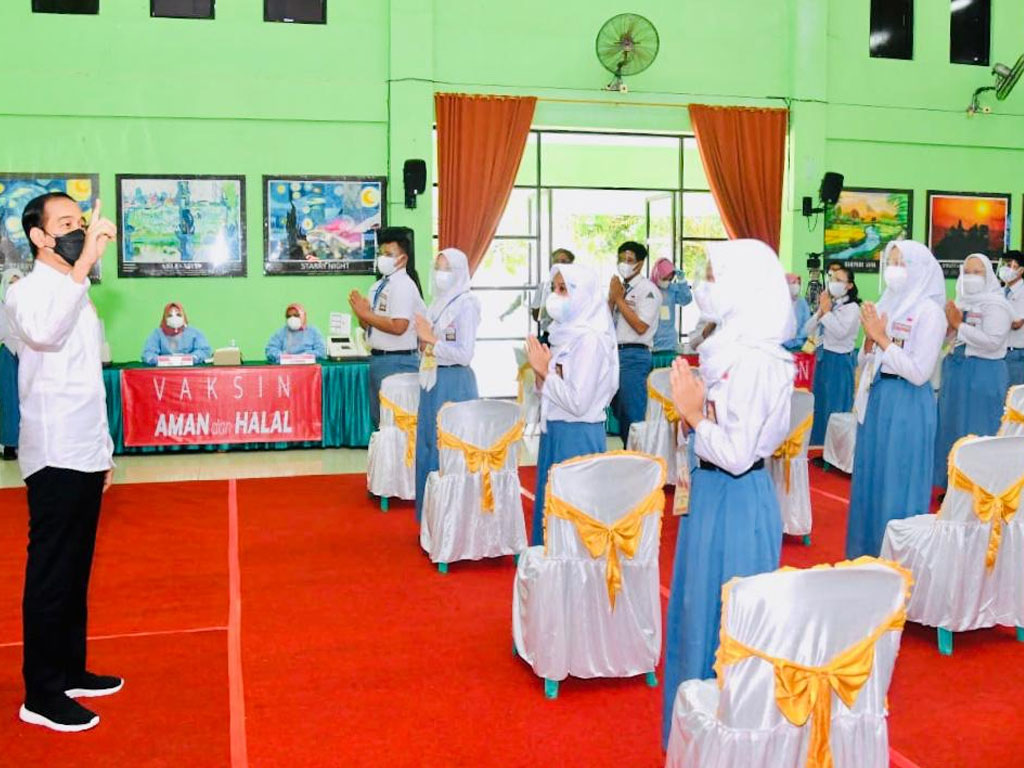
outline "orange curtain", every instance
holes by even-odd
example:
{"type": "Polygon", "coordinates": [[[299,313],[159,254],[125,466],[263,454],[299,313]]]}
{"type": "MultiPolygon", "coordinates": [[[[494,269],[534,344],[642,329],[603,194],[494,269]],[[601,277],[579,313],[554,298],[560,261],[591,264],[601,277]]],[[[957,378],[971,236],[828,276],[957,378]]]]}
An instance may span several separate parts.
{"type": "Polygon", "coordinates": [[[785,148],[788,111],[784,109],[767,109],[689,105],[689,114],[711,190],[730,238],[755,238],[763,241],[777,251],[780,246],[785,148]]]}
{"type": "Polygon", "coordinates": [[[476,270],[492,240],[512,191],[533,118],[536,102],[535,97],[507,97],[436,93],[435,98],[437,130],[439,217],[439,247],[457,247],[467,254],[471,274],[476,270]]]}

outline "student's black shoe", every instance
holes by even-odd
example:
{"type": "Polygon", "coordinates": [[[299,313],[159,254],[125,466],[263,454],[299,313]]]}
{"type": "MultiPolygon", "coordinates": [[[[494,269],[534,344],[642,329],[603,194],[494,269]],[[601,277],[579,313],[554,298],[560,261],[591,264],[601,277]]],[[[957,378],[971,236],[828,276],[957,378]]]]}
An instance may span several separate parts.
{"type": "Polygon", "coordinates": [[[20,719],[25,723],[42,726],[58,732],[68,733],[84,731],[95,727],[99,722],[100,717],[69,697],[58,695],[41,699],[26,700],[19,712],[20,719]]]}
{"type": "Polygon", "coordinates": [[[18,457],[17,449],[12,446],[4,446],[3,448],[2,459],[5,461],[9,461],[16,460],[18,457]]]}
{"type": "Polygon", "coordinates": [[[120,691],[124,683],[122,677],[97,675],[87,671],[77,679],[68,681],[70,687],[65,692],[68,697],[75,698],[86,698],[106,696],[120,691]]]}

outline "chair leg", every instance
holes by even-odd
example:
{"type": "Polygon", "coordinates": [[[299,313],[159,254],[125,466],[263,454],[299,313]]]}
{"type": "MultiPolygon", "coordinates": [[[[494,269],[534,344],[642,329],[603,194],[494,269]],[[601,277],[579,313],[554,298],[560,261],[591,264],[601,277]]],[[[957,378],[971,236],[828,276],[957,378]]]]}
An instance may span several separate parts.
{"type": "Polygon", "coordinates": [[[544,681],[545,697],[550,700],[557,699],[558,695],[559,682],[554,680],[546,679],[544,681]]]}
{"type": "Polygon", "coordinates": [[[448,574],[448,563],[438,562],[437,567],[439,573],[444,574],[448,574]]]}
{"type": "Polygon", "coordinates": [[[937,629],[938,643],[940,654],[948,656],[952,655],[953,651],[953,634],[950,630],[940,627],[937,629]]]}
{"type": "Polygon", "coordinates": [[[520,558],[520,554],[516,553],[515,555],[514,553],[514,562],[517,566],[520,558]]]}
{"type": "Polygon", "coordinates": [[[517,648],[514,641],[513,640],[512,647],[512,653],[513,657],[517,657],[519,656],[517,648]]]}
{"type": "Polygon", "coordinates": [[[1018,642],[1024,642],[1024,627],[1020,626],[1016,626],[1016,635],[1018,642]]]}
{"type": "Polygon", "coordinates": [[[381,512],[387,513],[389,509],[389,498],[385,496],[381,496],[379,499],[379,504],[381,512]]]}
{"type": "Polygon", "coordinates": [[[655,671],[651,671],[646,674],[646,684],[650,687],[655,688],[658,684],[658,680],[655,671]]]}
{"type": "Polygon", "coordinates": [[[802,536],[802,541],[803,545],[808,547],[811,546],[811,538],[810,534],[809,534],[802,536]]]}

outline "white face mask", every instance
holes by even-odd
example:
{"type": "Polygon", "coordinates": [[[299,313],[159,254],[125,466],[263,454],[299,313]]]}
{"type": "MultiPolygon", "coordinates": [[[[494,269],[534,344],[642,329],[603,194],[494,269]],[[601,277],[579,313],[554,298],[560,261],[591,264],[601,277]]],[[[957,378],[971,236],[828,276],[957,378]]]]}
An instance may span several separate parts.
{"type": "Polygon", "coordinates": [[[568,297],[553,293],[547,297],[545,304],[545,310],[549,316],[553,321],[561,323],[566,320],[570,304],[568,297]]]}
{"type": "Polygon", "coordinates": [[[182,328],[185,324],[184,318],[178,314],[170,314],[166,320],[166,325],[170,328],[176,330],[182,328]]]}
{"type": "Polygon", "coordinates": [[[800,285],[796,283],[789,283],[789,288],[790,296],[794,299],[798,297],[800,293],[800,285]]]}
{"type": "Polygon", "coordinates": [[[885,268],[884,275],[886,286],[897,293],[902,292],[908,280],[908,272],[906,266],[890,265],[885,268]]]}
{"type": "Polygon", "coordinates": [[[454,276],[452,272],[448,271],[434,271],[434,283],[436,288],[441,292],[447,291],[454,283],[454,276]]]}
{"type": "Polygon", "coordinates": [[[1014,269],[1008,265],[1003,265],[999,271],[999,277],[1004,283],[1008,284],[1016,280],[1020,275],[1019,271],[1014,269]]]}
{"type": "Polygon", "coordinates": [[[671,280],[667,279],[663,280],[659,280],[658,283],[659,287],[663,289],[667,289],[671,284],[671,280]]]}
{"type": "Polygon", "coordinates": [[[633,276],[637,269],[637,265],[626,262],[619,262],[617,266],[618,273],[623,280],[628,280],[633,276]]]}
{"type": "Polygon", "coordinates": [[[382,275],[386,277],[392,274],[396,271],[396,258],[393,256],[381,255],[377,257],[377,269],[380,273],[382,275]]]}
{"type": "Polygon", "coordinates": [[[301,329],[302,323],[301,318],[296,316],[292,316],[287,318],[286,323],[289,329],[293,331],[297,331],[301,329]]]}
{"type": "Polygon", "coordinates": [[[843,282],[834,281],[829,283],[829,292],[832,297],[839,298],[847,294],[848,288],[847,284],[843,282]]]}
{"type": "Polygon", "coordinates": [[[711,323],[720,324],[722,320],[720,313],[715,297],[714,283],[709,281],[705,281],[696,286],[693,292],[694,298],[700,310],[702,318],[711,323]]]}
{"type": "Polygon", "coordinates": [[[979,293],[984,289],[985,283],[985,279],[982,275],[964,274],[962,280],[962,287],[964,295],[969,295],[979,293]]]}

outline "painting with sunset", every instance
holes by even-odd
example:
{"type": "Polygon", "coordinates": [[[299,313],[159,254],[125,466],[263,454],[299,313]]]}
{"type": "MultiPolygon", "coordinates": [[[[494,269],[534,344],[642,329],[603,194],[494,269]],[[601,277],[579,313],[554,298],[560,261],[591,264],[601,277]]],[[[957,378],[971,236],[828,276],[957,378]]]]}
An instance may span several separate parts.
{"type": "Polygon", "coordinates": [[[983,253],[996,260],[1009,246],[1010,195],[996,193],[956,193],[928,191],[928,245],[940,263],[947,277],[957,277],[960,265],[967,256],[974,253],[983,253]]]}
{"type": "MultiPolygon", "coordinates": [[[[22,228],[21,217],[27,203],[40,195],[57,192],[69,195],[80,206],[84,222],[88,223],[99,189],[98,174],[12,173],[0,172],[0,271],[10,268],[17,268],[27,273],[32,267],[32,257],[29,242],[22,228]]],[[[90,274],[91,282],[99,282],[101,262],[97,262],[90,274]]]]}
{"type": "Polygon", "coordinates": [[[826,263],[839,262],[856,272],[878,272],[880,255],[890,241],[905,238],[911,230],[913,194],[911,190],[866,188],[845,188],[834,206],[825,208],[824,254],[826,263]]]}

